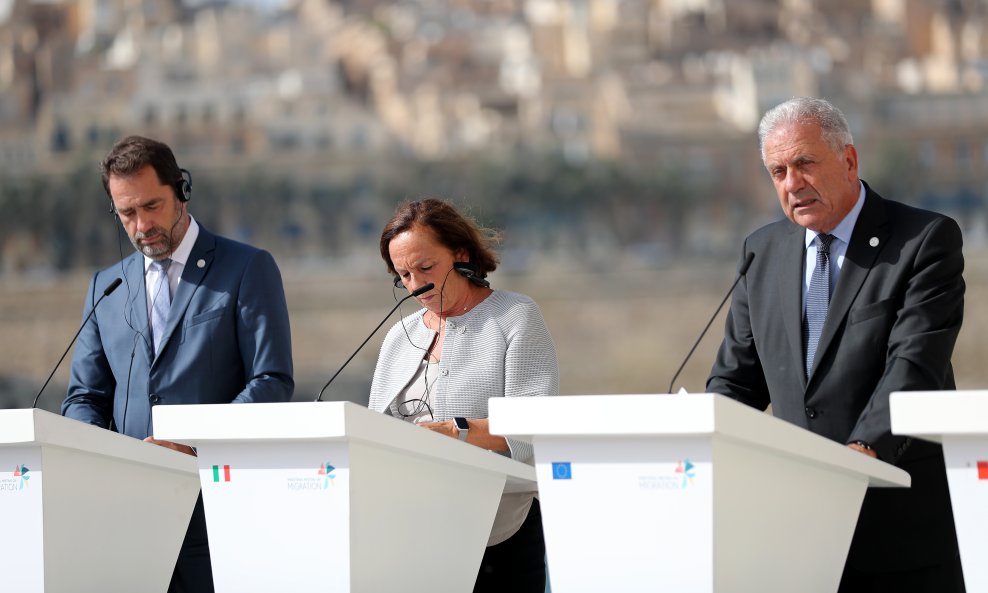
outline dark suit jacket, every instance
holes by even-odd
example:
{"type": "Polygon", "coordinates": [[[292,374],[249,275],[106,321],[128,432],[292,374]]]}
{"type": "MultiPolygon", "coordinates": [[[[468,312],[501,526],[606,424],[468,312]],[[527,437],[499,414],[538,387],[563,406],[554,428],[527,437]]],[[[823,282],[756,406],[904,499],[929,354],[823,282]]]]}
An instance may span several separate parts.
{"type": "Polygon", "coordinates": [[[754,252],[753,264],[735,290],[721,346],[707,385],[708,391],[726,395],[763,410],[771,403],[774,415],[843,444],[861,440],[871,444],[882,460],[898,465],[912,474],[912,489],[868,489],[848,563],[862,570],[889,570],[926,565],[956,555],[956,542],[940,446],[890,434],[889,394],[894,391],[954,389],[950,357],[962,323],[964,291],[961,229],[951,218],[883,199],[865,184],[866,198],[847,249],[809,379],[805,377],[802,325],[802,289],[805,247],[803,228],[786,219],[761,228],[746,239],[742,259],[754,252]]]}
{"type": "Polygon", "coordinates": [[[86,299],[85,312],[89,311],[106,286],[116,277],[123,277],[125,283],[100,304],[91,322],[86,324],[75,346],[68,394],[62,405],[62,415],[107,428],[112,421],[120,432],[142,439],[151,434],[150,412],[153,405],[212,403],[280,402],[290,400],[294,388],[290,331],[286,301],[279,271],[270,253],[211,234],[201,226],[174,298],[159,355],[154,357],[146,302],[143,257],[139,252],[94,275],[86,299]]]}

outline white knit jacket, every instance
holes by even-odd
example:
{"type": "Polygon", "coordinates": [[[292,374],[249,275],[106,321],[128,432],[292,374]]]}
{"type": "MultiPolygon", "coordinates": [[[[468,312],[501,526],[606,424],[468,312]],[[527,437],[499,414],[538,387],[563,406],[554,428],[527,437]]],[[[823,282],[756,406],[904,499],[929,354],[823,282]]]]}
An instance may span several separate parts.
{"type": "MultiPolygon", "coordinates": [[[[485,300],[463,315],[447,319],[438,379],[430,396],[434,417],[438,422],[457,416],[482,419],[488,417],[488,397],[556,396],[559,391],[558,365],[553,343],[539,308],[530,297],[496,289],[485,300]]],[[[426,310],[422,309],[402,319],[391,328],[383,343],[374,374],[368,407],[383,413],[414,377],[424,356],[436,333],[425,326],[422,319],[426,310]]],[[[511,458],[531,463],[532,446],[507,438],[511,458]]]]}

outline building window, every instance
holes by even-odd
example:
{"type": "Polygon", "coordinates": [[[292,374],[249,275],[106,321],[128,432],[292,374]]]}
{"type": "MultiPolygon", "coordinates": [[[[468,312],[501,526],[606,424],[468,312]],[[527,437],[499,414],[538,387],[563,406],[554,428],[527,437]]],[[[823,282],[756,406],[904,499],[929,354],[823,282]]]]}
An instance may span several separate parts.
{"type": "Polygon", "coordinates": [[[921,143],[918,148],[918,153],[917,155],[919,163],[924,167],[930,169],[934,168],[936,165],[936,146],[931,142],[927,141],[921,143]]]}
{"type": "Polygon", "coordinates": [[[956,166],[958,171],[970,171],[972,166],[971,152],[968,145],[965,143],[958,143],[955,148],[955,156],[956,166]]]}

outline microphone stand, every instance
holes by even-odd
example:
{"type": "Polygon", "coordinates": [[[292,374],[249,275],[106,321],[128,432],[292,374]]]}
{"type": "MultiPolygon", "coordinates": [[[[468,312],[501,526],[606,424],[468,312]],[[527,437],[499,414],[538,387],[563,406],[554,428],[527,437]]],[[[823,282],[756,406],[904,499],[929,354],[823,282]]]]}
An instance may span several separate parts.
{"type": "Polygon", "coordinates": [[[56,371],[75,342],[83,329],[95,312],[97,307],[103,299],[113,292],[123,281],[118,277],[106,287],[102,294],[97,300],[82,323],[53,369],[45,382],[34,399],[31,408],[36,408],[41,395],[53,377],[56,371]]]}
{"type": "Polygon", "coordinates": [[[320,402],[324,392],[328,387],[363,347],[397,309],[402,303],[411,298],[419,296],[431,290],[435,287],[434,283],[428,283],[401,299],[389,312],[343,364],[326,383],[318,393],[315,402],[320,402]]]}

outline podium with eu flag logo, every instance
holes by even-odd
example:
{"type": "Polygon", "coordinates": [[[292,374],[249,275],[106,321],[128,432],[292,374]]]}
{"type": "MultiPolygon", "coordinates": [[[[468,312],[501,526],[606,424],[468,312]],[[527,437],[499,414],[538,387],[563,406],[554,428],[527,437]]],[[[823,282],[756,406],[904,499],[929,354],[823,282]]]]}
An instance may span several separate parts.
{"type": "Polygon", "coordinates": [[[890,395],[891,426],[893,434],[916,437],[942,444],[948,484],[966,588],[967,592],[988,591],[988,564],[984,561],[988,554],[988,454],[988,390],[968,390],[964,391],[896,392],[890,395]]]}
{"type": "Polygon", "coordinates": [[[200,490],[195,461],[190,456],[38,409],[0,410],[0,548],[0,590],[21,593],[75,593],[95,590],[103,593],[166,592],[200,490]]]}
{"type": "Polygon", "coordinates": [[[489,401],[490,432],[533,442],[552,593],[642,592],[713,593],[756,591],[763,593],[832,593],[836,592],[867,486],[909,486],[911,477],[904,471],[714,393],[666,395],[563,396],[548,398],[496,398],[489,401]]]}
{"type": "Polygon", "coordinates": [[[502,493],[536,490],[534,467],[369,410],[349,402],[228,404],[154,407],[154,437],[196,446],[216,593],[269,593],[273,591],[320,591],[378,593],[387,591],[464,593],[472,590],[502,493]],[[433,570],[439,558],[442,571],[433,570]]]}

